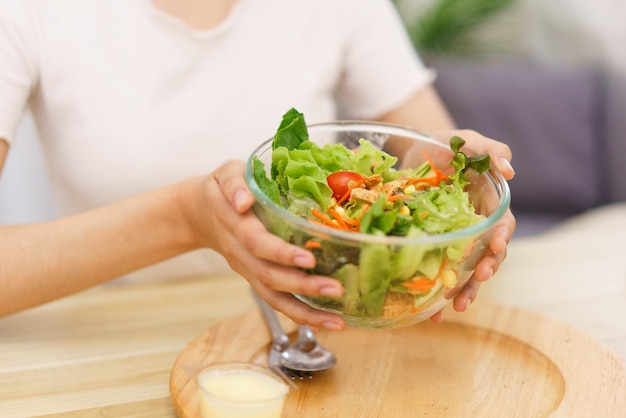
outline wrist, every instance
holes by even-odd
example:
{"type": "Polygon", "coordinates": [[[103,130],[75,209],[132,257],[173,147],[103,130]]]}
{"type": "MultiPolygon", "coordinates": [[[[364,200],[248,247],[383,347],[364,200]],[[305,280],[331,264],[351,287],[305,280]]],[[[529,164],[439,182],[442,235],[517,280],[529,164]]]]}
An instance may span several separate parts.
{"type": "Polygon", "coordinates": [[[203,247],[196,226],[201,204],[198,201],[198,196],[203,196],[203,180],[199,177],[192,177],[181,182],[174,184],[171,191],[172,192],[170,216],[177,234],[177,240],[184,251],[191,251],[203,247]]]}

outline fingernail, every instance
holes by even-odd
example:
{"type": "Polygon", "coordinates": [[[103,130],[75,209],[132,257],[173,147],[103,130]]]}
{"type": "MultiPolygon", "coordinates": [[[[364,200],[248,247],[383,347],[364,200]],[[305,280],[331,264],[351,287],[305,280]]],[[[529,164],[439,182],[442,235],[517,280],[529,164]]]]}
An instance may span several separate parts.
{"type": "Polygon", "coordinates": [[[466,305],[465,310],[469,309],[470,306],[472,302],[472,299],[468,297],[468,299],[466,301],[466,305]]]}
{"type": "Polygon", "coordinates": [[[342,326],[334,322],[323,322],[322,326],[325,328],[332,330],[338,331],[342,330],[342,326]]]}
{"type": "Polygon", "coordinates": [[[241,189],[235,193],[234,197],[234,201],[236,210],[241,210],[244,206],[248,204],[249,199],[249,195],[248,194],[245,190],[241,189]]]}
{"type": "Polygon", "coordinates": [[[314,267],[315,264],[315,260],[308,254],[304,255],[302,254],[298,254],[293,258],[293,262],[295,266],[303,268],[310,268],[314,267]]]}
{"type": "Polygon", "coordinates": [[[342,294],[342,289],[334,286],[326,286],[321,288],[320,289],[320,295],[326,296],[337,297],[341,296],[342,294]]]}
{"type": "Polygon", "coordinates": [[[505,167],[510,170],[514,173],[515,171],[512,166],[509,160],[503,157],[500,157],[499,160],[500,165],[503,167],[505,167]]]}

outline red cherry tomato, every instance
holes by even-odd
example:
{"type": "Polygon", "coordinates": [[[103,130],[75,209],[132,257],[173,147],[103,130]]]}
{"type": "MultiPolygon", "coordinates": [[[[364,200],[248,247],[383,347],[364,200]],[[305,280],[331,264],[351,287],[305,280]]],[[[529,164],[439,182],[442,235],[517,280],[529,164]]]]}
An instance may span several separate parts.
{"type": "Polygon", "coordinates": [[[338,171],[327,176],[327,182],[329,186],[333,192],[333,197],[338,201],[356,184],[361,182],[364,178],[364,176],[358,173],[350,171],[338,171]]]}

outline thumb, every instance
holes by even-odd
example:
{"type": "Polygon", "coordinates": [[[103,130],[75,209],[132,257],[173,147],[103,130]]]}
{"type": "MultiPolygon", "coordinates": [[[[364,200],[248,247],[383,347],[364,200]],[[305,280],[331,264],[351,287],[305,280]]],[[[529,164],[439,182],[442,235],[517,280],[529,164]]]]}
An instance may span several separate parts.
{"type": "Polygon", "coordinates": [[[219,167],[214,173],[215,179],[219,186],[224,197],[238,213],[243,213],[250,209],[254,201],[254,197],[247,186],[245,178],[245,165],[242,161],[232,160],[219,167]]]}

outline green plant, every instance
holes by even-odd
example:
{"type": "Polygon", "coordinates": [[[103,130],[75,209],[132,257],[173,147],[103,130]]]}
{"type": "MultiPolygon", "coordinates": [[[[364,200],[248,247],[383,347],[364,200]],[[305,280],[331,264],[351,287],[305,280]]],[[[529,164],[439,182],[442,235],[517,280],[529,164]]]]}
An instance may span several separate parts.
{"type": "MultiPolygon", "coordinates": [[[[438,0],[431,7],[411,21],[406,23],[407,30],[415,47],[420,53],[433,54],[452,51],[458,46],[470,31],[491,17],[512,4],[516,0],[438,0]]],[[[393,0],[397,7],[401,0],[393,0]]]]}

